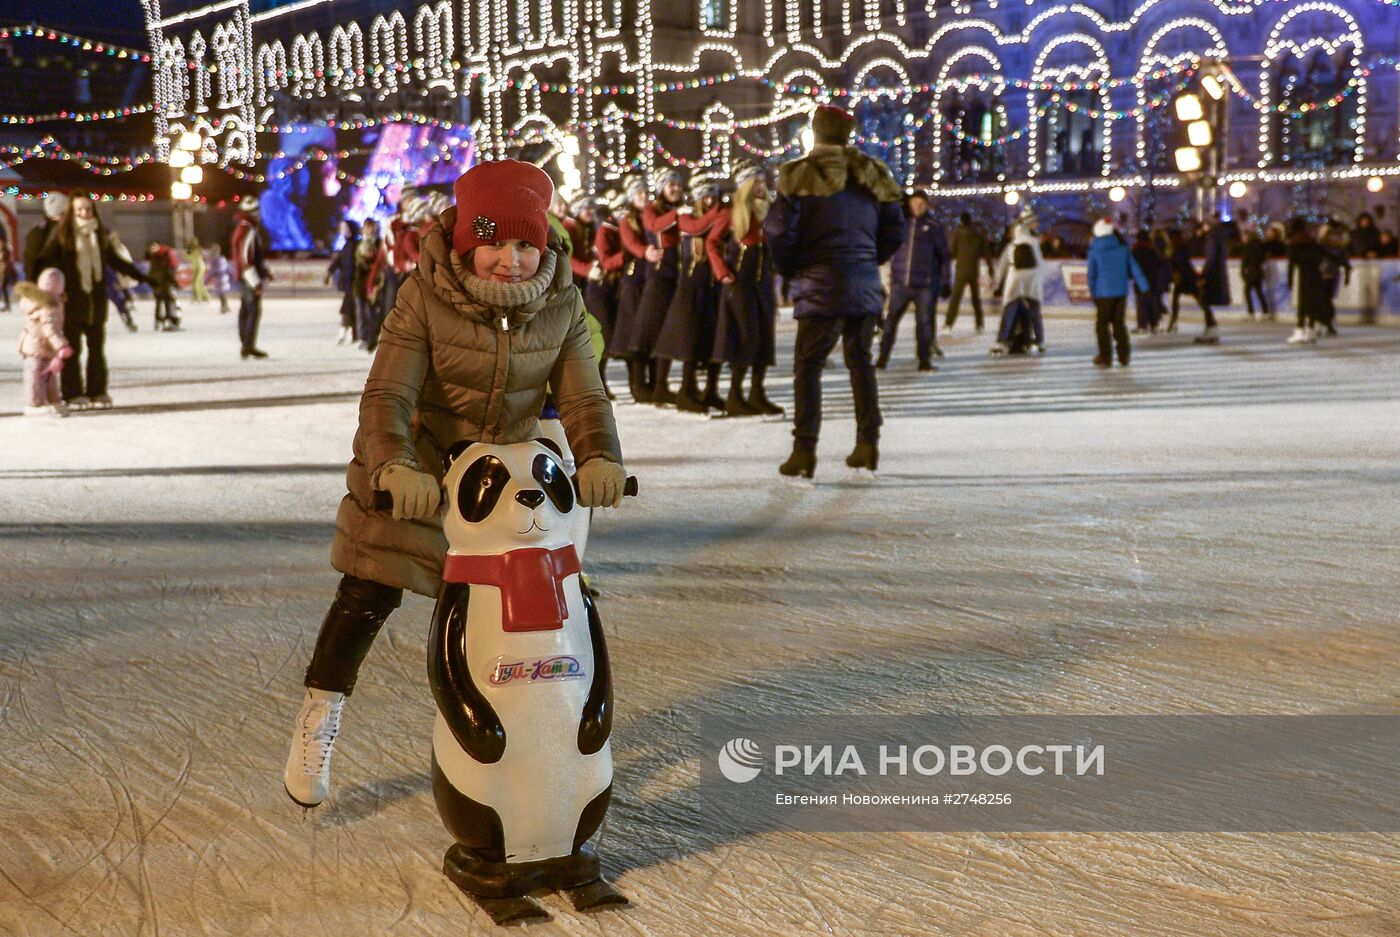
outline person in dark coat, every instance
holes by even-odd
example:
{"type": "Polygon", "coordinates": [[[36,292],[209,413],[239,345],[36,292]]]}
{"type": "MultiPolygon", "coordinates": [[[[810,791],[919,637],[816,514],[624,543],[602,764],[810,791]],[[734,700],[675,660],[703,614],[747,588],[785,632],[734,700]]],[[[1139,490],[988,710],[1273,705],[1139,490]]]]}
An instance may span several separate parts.
{"type": "Polygon", "coordinates": [[[1377,319],[1380,297],[1380,267],[1375,261],[1380,257],[1380,236],[1372,214],[1363,211],[1358,215],[1355,227],[1351,230],[1349,250],[1351,258],[1358,259],[1362,262],[1354,266],[1357,275],[1362,324],[1374,324],[1377,319]]]}
{"type": "Polygon", "coordinates": [[[857,425],[857,444],[846,465],[873,471],[877,466],[881,420],[871,346],[885,297],[879,267],[893,257],[905,237],[901,193],[887,166],[848,144],[856,123],[847,111],[825,104],[813,111],[812,126],[815,144],[809,154],[780,167],[778,196],[763,225],[775,270],[787,281],[797,326],[794,365],[795,424],[793,453],[779,469],[783,475],[812,477],[816,463],[815,450],[821,423],[821,372],[828,355],[840,339],[851,378],[857,425]]]}
{"type": "Polygon", "coordinates": [[[1268,258],[1268,249],[1257,228],[1251,228],[1240,248],[1240,272],[1245,291],[1248,313],[1252,318],[1255,314],[1254,305],[1254,296],[1258,297],[1261,315],[1268,319],[1274,319],[1264,287],[1265,265],[1268,258]]]}
{"type": "Polygon", "coordinates": [[[155,301],[154,310],[154,331],[173,331],[179,329],[179,319],[175,312],[176,270],[178,266],[178,260],[171,248],[153,240],[148,247],[146,258],[155,301]]]}
{"type": "MultiPolygon", "coordinates": [[[[612,340],[618,308],[619,285],[628,255],[623,247],[615,215],[626,211],[625,197],[613,193],[612,197],[601,201],[596,210],[598,219],[594,242],[595,263],[587,276],[587,282],[584,292],[585,306],[588,312],[599,324],[605,348],[612,340]]],[[[599,371],[605,394],[610,401],[616,397],[608,386],[606,373],[608,358],[606,352],[599,356],[599,371]]]]}
{"type": "Polygon", "coordinates": [[[677,216],[681,237],[677,286],[655,345],[658,387],[653,394],[664,399],[671,395],[668,380],[671,362],[678,359],[682,364],[682,384],[674,399],[677,410],[704,414],[709,408],[706,398],[717,398],[718,365],[711,364],[720,299],[720,287],[712,272],[705,245],[707,236],[716,223],[721,211],[719,183],[707,174],[698,174],[690,180],[691,213],[677,216]],[[707,389],[701,392],[696,378],[701,367],[707,368],[707,389]]]}
{"type": "Polygon", "coordinates": [[[887,366],[897,335],[900,321],[911,302],[915,309],[917,359],[919,371],[933,371],[932,356],[942,354],[936,344],[934,320],[936,298],[948,277],[950,258],[948,243],[942,226],[929,215],[927,194],[915,190],[906,200],[906,224],[903,244],[892,260],[890,296],[883,324],[877,368],[882,369],[887,366]]]}
{"type": "Polygon", "coordinates": [[[680,172],[668,167],[657,171],[653,180],[654,199],[642,210],[642,220],[648,243],[660,252],[653,261],[650,257],[646,281],[639,302],[633,331],[628,344],[628,352],[650,367],[650,402],[658,406],[674,405],[675,397],[668,384],[670,359],[657,359],[654,354],[655,344],[674,295],[679,274],[680,216],[693,211],[684,201],[684,189],[680,172]]]}
{"type": "Polygon", "coordinates": [[[30,230],[25,240],[22,257],[25,278],[34,282],[41,271],[39,267],[39,257],[44,250],[54,229],[64,217],[70,202],[69,196],[61,192],[48,192],[44,198],[43,203],[44,220],[30,230]]]}
{"type": "Polygon", "coordinates": [[[117,253],[91,199],[84,193],[73,193],[62,217],[51,229],[46,243],[34,260],[36,270],[55,267],[64,275],[65,288],[64,333],[74,353],[65,363],[60,377],[63,400],[72,408],[110,407],[113,401],[108,393],[108,372],[105,354],[105,327],[108,314],[108,300],[106,271],[109,267],[133,279],[151,285],[151,278],[117,253]],[[85,368],[83,363],[84,342],[86,346],[85,368]]]}
{"type": "Polygon", "coordinates": [[[1286,342],[1291,345],[1316,343],[1321,325],[1325,320],[1331,300],[1331,284],[1323,274],[1323,265],[1332,261],[1328,252],[1311,234],[1304,218],[1294,218],[1290,225],[1290,237],[1288,243],[1288,285],[1293,294],[1296,308],[1296,328],[1286,342]]]}
{"type": "Polygon", "coordinates": [[[985,261],[989,271],[994,273],[985,237],[973,223],[971,213],[963,212],[960,217],[960,223],[953,235],[951,249],[953,260],[953,280],[942,334],[950,335],[957,317],[962,296],[965,291],[970,291],[977,332],[981,333],[984,328],[984,315],[980,295],[980,263],[985,261]]]}
{"type": "Polygon", "coordinates": [[[1218,342],[1218,326],[1212,307],[1229,305],[1231,301],[1228,272],[1229,230],[1217,220],[1207,228],[1203,244],[1204,263],[1201,275],[1201,292],[1199,296],[1205,320],[1204,332],[1194,340],[1202,344],[1213,344],[1218,342]]]}
{"type": "Polygon", "coordinates": [[[337,345],[356,341],[356,299],[354,290],[355,270],[355,254],[360,234],[359,227],[353,220],[347,218],[341,221],[340,234],[343,239],[342,245],[332,257],[323,281],[342,293],[340,312],[341,327],[337,345]]]}
{"type": "Polygon", "coordinates": [[[1155,334],[1158,330],[1164,309],[1163,294],[1171,286],[1171,272],[1168,262],[1151,238],[1149,230],[1145,228],[1140,230],[1132,247],[1132,254],[1148,283],[1147,290],[1135,290],[1137,310],[1137,333],[1155,334]]]}
{"type": "Polygon", "coordinates": [[[630,394],[636,403],[649,403],[651,399],[651,380],[649,361],[640,360],[631,350],[632,337],[637,325],[641,299],[650,267],[661,259],[661,250],[648,243],[643,223],[643,211],[650,203],[645,182],[640,179],[632,179],[625,188],[627,206],[617,217],[619,237],[626,255],[618,288],[617,312],[611,338],[606,347],[607,354],[627,361],[630,394]]]}
{"type": "MultiPolygon", "coordinates": [[[[240,355],[243,360],[267,358],[267,354],[255,346],[262,313],[262,303],[264,291],[272,276],[265,263],[267,243],[261,228],[260,203],[256,197],[245,197],[240,201],[234,229],[230,236],[230,260],[241,289],[239,319],[240,355]]],[[[377,342],[379,317],[375,317],[368,336],[362,336],[362,341],[368,339],[371,351],[377,342]]]]}
{"type": "Polygon", "coordinates": [[[772,254],[766,240],[765,222],[771,206],[766,173],[755,163],[740,163],[735,172],[736,191],[730,205],[722,207],[706,239],[705,247],[714,276],[721,285],[719,312],[712,351],[713,361],[729,365],[731,373],[729,395],[723,406],[725,416],[782,415],[785,411],[767,398],[764,383],[767,371],[775,362],[775,341],[777,310],[772,254]],[[748,397],[743,394],[745,375],[752,374],[748,397]]]}
{"type": "Polygon", "coordinates": [[[1324,252],[1320,267],[1322,276],[1328,287],[1327,301],[1321,315],[1315,321],[1315,326],[1320,325],[1325,334],[1335,337],[1338,333],[1335,326],[1336,312],[1336,298],[1343,283],[1350,283],[1352,268],[1348,255],[1351,239],[1350,231],[1336,218],[1331,216],[1320,228],[1317,235],[1317,242],[1324,252]]]}

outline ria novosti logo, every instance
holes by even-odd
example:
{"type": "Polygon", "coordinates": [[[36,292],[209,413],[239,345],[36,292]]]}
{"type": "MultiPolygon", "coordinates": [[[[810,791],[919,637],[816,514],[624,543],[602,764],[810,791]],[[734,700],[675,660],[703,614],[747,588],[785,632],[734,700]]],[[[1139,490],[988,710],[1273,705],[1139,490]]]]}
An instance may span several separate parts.
{"type": "Polygon", "coordinates": [[[733,738],[721,748],[717,761],[721,772],[725,778],[734,783],[748,783],[760,774],[763,763],[762,752],[758,744],[747,738],[733,738]]]}

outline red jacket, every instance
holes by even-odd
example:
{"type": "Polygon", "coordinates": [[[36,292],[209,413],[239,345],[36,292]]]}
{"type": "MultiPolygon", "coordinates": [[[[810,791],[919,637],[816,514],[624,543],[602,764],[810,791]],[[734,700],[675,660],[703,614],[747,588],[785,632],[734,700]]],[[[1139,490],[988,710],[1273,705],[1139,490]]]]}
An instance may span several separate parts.
{"type": "Polygon", "coordinates": [[[722,206],[717,203],[703,214],[679,215],[677,223],[682,235],[705,236],[717,218],[722,206]]]}
{"type": "Polygon", "coordinates": [[[571,252],[570,261],[572,271],[575,277],[587,278],[592,268],[594,261],[592,240],[588,235],[584,225],[578,220],[574,218],[563,218],[562,223],[570,237],[571,252]]]}
{"type": "MultiPolygon", "coordinates": [[[[706,238],[706,249],[710,262],[711,270],[715,278],[721,281],[734,275],[725,262],[724,255],[724,244],[731,236],[732,211],[728,206],[720,209],[706,238]]],[[[741,244],[751,246],[764,242],[763,224],[755,217],[751,219],[748,232],[741,240],[741,244]]]]}
{"type": "Polygon", "coordinates": [[[618,227],[605,221],[599,227],[594,239],[594,249],[599,260],[600,267],[605,274],[620,271],[624,265],[626,257],[618,227]]]}
{"type": "Polygon", "coordinates": [[[630,211],[623,216],[618,226],[621,243],[624,249],[638,259],[644,260],[648,245],[641,231],[637,226],[634,214],[630,211]]]}
{"type": "Polygon", "coordinates": [[[419,232],[416,227],[409,225],[395,217],[390,224],[392,236],[393,270],[400,275],[410,273],[417,265],[419,257],[419,232]]]}
{"type": "Polygon", "coordinates": [[[663,212],[657,202],[651,202],[643,210],[643,224],[647,230],[658,235],[660,240],[660,246],[664,249],[678,246],[680,238],[680,230],[677,223],[680,216],[674,208],[663,212]]]}

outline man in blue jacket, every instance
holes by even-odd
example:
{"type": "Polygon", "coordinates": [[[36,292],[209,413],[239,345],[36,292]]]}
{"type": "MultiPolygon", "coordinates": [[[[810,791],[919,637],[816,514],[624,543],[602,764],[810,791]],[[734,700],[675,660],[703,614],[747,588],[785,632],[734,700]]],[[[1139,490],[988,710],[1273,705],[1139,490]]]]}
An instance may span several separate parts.
{"type": "Polygon", "coordinates": [[[1119,364],[1127,367],[1130,357],[1129,338],[1125,318],[1130,279],[1144,293],[1150,285],[1124,238],[1118,234],[1110,220],[1101,218],[1093,228],[1094,238],[1088,250],[1088,284],[1097,309],[1096,326],[1098,353],[1093,362],[1096,366],[1111,367],[1114,346],[1110,342],[1110,329],[1117,347],[1119,364]]]}
{"type": "Polygon", "coordinates": [[[925,192],[915,190],[905,201],[906,218],[903,244],[895,254],[892,262],[890,295],[883,325],[877,369],[885,368],[896,340],[899,323],[911,302],[915,306],[916,344],[919,371],[935,371],[931,355],[942,355],[934,336],[935,299],[947,277],[950,258],[944,228],[928,215],[929,202],[925,192]]]}
{"type": "Polygon", "coordinates": [[[815,450],[821,423],[821,374],[824,363],[839,338],[851,379],[857,426],[857,443],[846,465],[873,471],[877,468],[880,416],[877,381],[871,355],[874,332],[885,302],[879,267],[894,255],[905,237],[901,193],[887,166],[848,144],[856,124],[849,112],[824,104],[813,111],[812,126],[815,143],[809,155],[780,166],[778,195],[763,224],[774,267],[786,280],[798,326],[794,356],[794,450],[779,470],[783,475],[812,477],[816,465],[815,450]]]}

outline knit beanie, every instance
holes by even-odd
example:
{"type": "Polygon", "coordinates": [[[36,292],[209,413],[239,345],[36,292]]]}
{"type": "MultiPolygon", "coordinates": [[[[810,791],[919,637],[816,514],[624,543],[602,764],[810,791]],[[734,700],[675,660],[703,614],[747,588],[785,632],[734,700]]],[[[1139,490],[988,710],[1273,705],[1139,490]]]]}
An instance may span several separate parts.
{"type": "Polygon", "coordinates": [[[812,113],[812,127],[815,143],[843,145],[848,143],[856,125],[855,117],[840,107],[824,104],[818,106],[812,113]]]}
{"type": "Polygon", "coordinates": [[[46,194],[43,201],[43,208],[45,216],[51,220],[61,220],[68,208],[71,198],[66,194],[54,191],[46,194]]]}
{"type": "Polygon", "coordinates": [[[1092,230],[1093,236],[1096,238],[1109,236],[1113,234],[1115,229],[1113,222],[1106,218],[1101,218],[1095,222],[1092,230]]]}
{"type": "Polygon", "coordinates": [[[683,186],[684,181],[680,172],[673,167],[661,167],[654,172],[652,180],[652,191],[660,198],[663,190],[668,183],[673,181],[683,186]]]}
{"type": "Polygon", "coordinates": [[[742,160],[734,166],[734,182],[737,189],[752,179],[764,174],[763,166],[759,163],[748,160],[742,160]]]}
{"type": "Polygon", "coordinates": [[[61,300],[65,289],[65,278],[61,270],[51,267],[43,270],[37,278],[36,285],[56,300],[61,300]]]}
{"type": "Polygon", "coordinates": [[[507,159],[479,163],[457,179],[454,189],[457,212],[452,241],[453,251],[463,257],[478,246],[508,240],[521,240],[543,251],[546,247],[549,228],[547,214],[554,192],[553,183],[544,171],[527,162],[507,159]]]}

